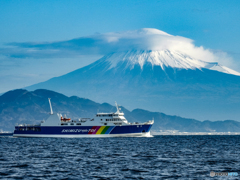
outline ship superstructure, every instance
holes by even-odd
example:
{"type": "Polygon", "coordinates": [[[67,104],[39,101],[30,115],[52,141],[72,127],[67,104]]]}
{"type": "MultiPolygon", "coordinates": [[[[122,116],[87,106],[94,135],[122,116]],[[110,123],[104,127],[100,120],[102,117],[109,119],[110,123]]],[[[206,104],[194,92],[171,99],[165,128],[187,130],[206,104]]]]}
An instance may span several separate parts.
{"type": "Polygon", "coordinates": [[[70,119],[65,116],[63,118],[62,114],[57,113],[53,113],[52,107],[50,99],[49,100],[50,110],[50,114],[49,118],[45,121],[41,121],[41,123],[36,125],[32,125],[20,124],[15,126],[15,130],[13,136],[16,137],[77,137],[123,137],[127,136],[131,137],[136,136],[146,136],[146,137],[150,136],[150,130],[154,122],[154,119],[144,123],[132,123],[128,122],[124,116],[124,112],[120,112],[121,109],[117,103],[116,104],[117,111],[114,113],[98,113],[92,118],[81,118],[74,120],[70,119]]]}

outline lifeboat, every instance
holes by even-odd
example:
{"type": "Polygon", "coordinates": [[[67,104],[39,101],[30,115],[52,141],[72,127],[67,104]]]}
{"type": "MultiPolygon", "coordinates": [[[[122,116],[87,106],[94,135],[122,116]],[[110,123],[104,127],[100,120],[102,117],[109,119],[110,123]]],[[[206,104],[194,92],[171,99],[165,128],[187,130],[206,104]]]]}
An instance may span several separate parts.
{"type": "Polygon", "coordinates": [[[61,117],[61,121],[70,121],[71,119],[72,118],[67,118],[65,114],[63,119],[63,117],[61,117]]]}

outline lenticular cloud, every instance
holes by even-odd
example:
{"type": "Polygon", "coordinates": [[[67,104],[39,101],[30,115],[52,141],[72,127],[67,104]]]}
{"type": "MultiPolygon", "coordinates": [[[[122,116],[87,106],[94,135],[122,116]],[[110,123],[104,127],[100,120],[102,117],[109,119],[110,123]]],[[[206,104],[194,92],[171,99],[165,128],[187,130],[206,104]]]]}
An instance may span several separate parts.
{"type": "Polygon", "coordinates": [[[63,57],[65,53],[68,57],[72,55],[76,57],[76,54],[81,55],[96,54],[105,55],[114,52],[120,52],[132,50],[151,50],[156,51],[167,50],[179,52],[186,54],[194,58],[209,62],[219,62],[224,65],[231,66],[232,59],[224,52],[213,53],[211,50],[203,48],[202,46],[198,47],[194,45],[194,41],[188,38],[183,37],[179,36],[174,36],[162,31],[157,29],[147,28],[143,28],[143,29],[131,31],[119,32],[113,32],[101,34],[97,34],[65,41],[42,43],[11,43],[10,45],[16,46],[19,48],[29,56],[41,52],[48,52],[45,56],[50,56],[52,51],[53,55],[58,54],[63,57]]]}

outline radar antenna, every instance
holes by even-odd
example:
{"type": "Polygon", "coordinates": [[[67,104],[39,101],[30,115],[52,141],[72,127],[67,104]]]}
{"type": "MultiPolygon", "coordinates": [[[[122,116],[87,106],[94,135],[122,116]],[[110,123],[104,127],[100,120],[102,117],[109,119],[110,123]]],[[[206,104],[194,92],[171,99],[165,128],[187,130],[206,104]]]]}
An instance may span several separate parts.
{"type": "Polygon", "coordinates": [[[50,99],[52,98],[48,98],[50,107],[50,112],[51,110],[50,114],[53,115],[53,112],[51,103],[50,99]]]}

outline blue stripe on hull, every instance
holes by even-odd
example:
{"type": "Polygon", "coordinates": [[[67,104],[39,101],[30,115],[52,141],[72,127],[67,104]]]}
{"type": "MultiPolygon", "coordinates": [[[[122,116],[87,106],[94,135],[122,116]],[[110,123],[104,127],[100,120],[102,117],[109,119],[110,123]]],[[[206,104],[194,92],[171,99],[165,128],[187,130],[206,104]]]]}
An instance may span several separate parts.
{"type": "Polygon", "coordinates": [[[115,126],[110,126],[106,132],[105,134],[109,134],[113,129],[115,126]]]}
{"type": "MultiPolygon", "coordinates": [[[[50,127],[42,126],[37,126],[39,127],[34,127],[36,130],[36,128],[39,130],[37,131],[31,130],[33,127],[16,127],[14,134],[29,134],[44,135],[75,135],[86,135],[92,128],[92,126],[48,126],[50,127]],[[25,130],[20,130],[20,128],[23,129],[25,130]],[[28,128],[28,130],[25,129],[28,128]]],[[[107,130],[105,134],[125,134],[134,133],[149,132],[152,125],[131,125],[127,126],[112,126],[107,130]]],[[[90,134],[93,135],[95,134],[90,134]]]]}

